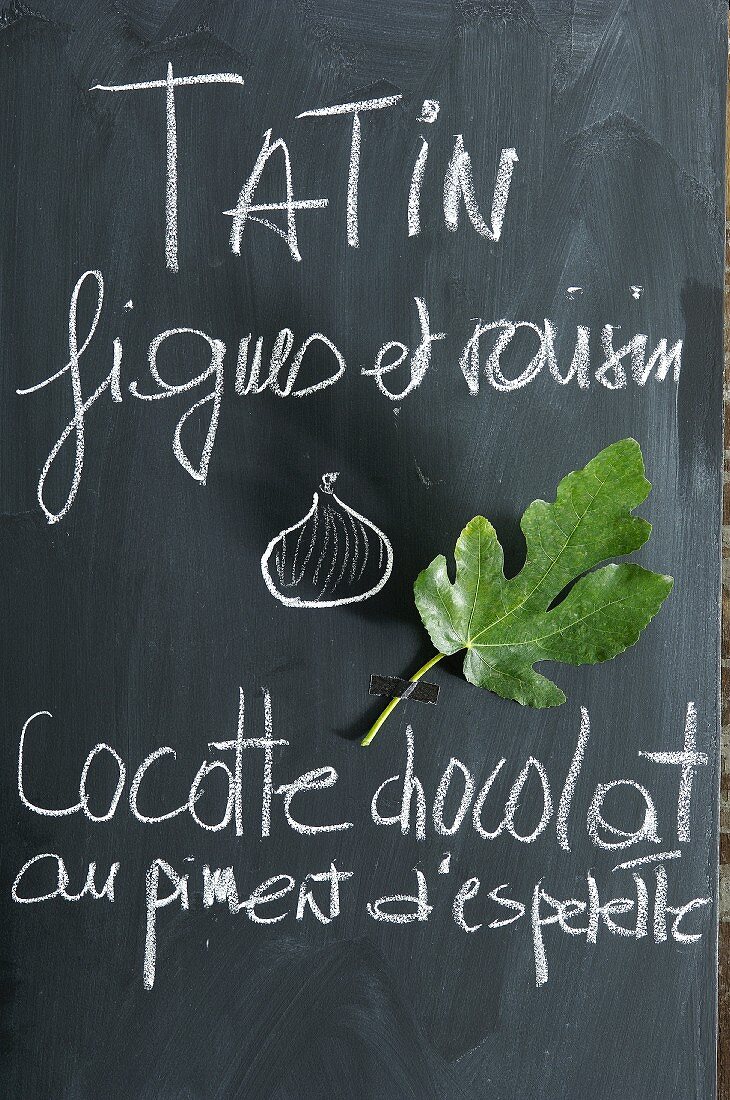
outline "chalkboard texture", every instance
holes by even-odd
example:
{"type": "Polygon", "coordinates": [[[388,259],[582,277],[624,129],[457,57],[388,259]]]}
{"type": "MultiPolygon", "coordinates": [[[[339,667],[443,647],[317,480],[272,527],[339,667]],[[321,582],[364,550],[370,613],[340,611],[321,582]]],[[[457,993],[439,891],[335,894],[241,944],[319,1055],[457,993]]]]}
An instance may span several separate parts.
{"type": "Polygon", "coordinates": [[[345,1097],[426,1100],[711,1100],[715,1092],[723,190],[726,6],[714,0],[405,0],[37,1],[0,10],[0,420],[2,700],[0,920],[2,972],[1,1094],[21,1100],[312,1100],[345,1097]],[[453,574],[454,542],[472,515],[489,516],[504,548],[506,576],[518,574],[526,555],[520,515],[608,445],[630,437],[639,442],[653,491],[637,512],[653,524],[651,540],[629,560],[674,577],[674,591],[634,647],[602,665],[539,665],[567,695],[563,705],[537,710],[468,684],[458,655],[433,665],[418,691],[400,699],[369,748],[359,742],[389,699],[370,695],[371,678],[393,696],[434,653],[413,601],[413,579],[441,552],[453,574]]]}

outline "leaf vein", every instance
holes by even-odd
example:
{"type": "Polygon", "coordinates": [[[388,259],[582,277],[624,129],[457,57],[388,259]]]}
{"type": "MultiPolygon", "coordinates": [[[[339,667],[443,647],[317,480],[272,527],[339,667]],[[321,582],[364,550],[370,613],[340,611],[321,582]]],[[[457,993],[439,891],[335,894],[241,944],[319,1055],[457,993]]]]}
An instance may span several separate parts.
{"type": "Polygon", "coordinates": [[[580,519],[571,532],[565,543],[548,568],[538,580],[529,593],[505,615],[491,623],[481,631],[471,640],[472,644],[487,631],[492,629],[511,615],[522,608],[545,581],[561,556],[566,550],[571,538],[586,516],[601,493],[608,480],[608,476],[602,480],[594,475],[599,486],[596,492],[591,498],[584,511],[580,515],[580,519]]]}

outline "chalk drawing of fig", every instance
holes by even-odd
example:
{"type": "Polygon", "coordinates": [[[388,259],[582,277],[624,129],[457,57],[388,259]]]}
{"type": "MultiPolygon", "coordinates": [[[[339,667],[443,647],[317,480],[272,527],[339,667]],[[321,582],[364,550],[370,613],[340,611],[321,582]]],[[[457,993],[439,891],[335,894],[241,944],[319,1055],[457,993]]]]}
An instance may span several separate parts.
{"type": "Polygon", "coordinates": [[[372,522],[348,506],[334,494],[333,485],[338,473],[326,473],[322,478],[319,491],[314,493],[310,510],[300,521],[280,532],[268,545],[261,560],[263,578],[271,594],[288,607],[333,607],[362,601],[376,594],[386,583],[392,571],[393,553],[389,539],[372,522]]]}

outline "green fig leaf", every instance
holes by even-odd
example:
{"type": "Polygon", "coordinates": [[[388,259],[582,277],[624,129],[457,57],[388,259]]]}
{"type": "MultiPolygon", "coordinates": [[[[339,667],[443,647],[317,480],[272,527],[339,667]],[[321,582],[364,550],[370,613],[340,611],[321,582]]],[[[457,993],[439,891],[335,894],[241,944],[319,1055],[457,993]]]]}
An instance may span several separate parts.
{"type": "Polygon", "coordinates": [[[465,649],[464,674],[471,683],[532,707],[556,706],[566,701],[563,691],[532,668],[537,662],[556,661],[576,665],[597,663],[613,658],[635,643],[672,589],[672,578],[632,564],[613,564],[588,572],[604,561],[636,551],[649,537],[652,525],[630,513],[647,497],[651,487],[646,479],[640,446],[634,439],[624,439],[604,449],[581,470],[569,473],[560,483],[554,503],[536,500],[527,508],[520,523],[527,545],[526,562],[518,575],[508,580],[503,572],[503,551],[490,521],[478,515],[463,530],[455,547],[455,582],[450,580],[446,558],[440,555],[418,576],[414,587],[416,607],[438,653],[446,656],[465,649]],[[556,600],[572,584],[565,598],[556,600]]]}

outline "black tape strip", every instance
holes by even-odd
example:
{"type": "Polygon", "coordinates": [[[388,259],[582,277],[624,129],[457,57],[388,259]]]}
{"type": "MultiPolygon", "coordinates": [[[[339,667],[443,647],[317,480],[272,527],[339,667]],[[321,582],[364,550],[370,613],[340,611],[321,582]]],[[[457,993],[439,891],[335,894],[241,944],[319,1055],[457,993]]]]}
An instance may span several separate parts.
{"type": "Polygon", "coordinates": [[[382,695],[392,698],[408,699],[431,704],[437,704],[439,692],[439,685],[422,680],[414,682],[391,676],[383,676],[372,674],[370,681],[370,695],[382,695]]]}

